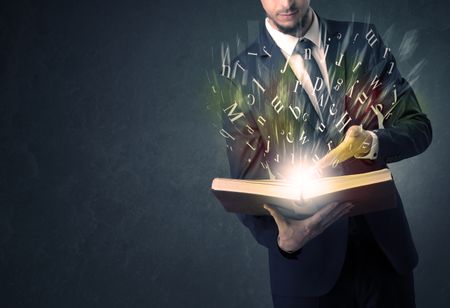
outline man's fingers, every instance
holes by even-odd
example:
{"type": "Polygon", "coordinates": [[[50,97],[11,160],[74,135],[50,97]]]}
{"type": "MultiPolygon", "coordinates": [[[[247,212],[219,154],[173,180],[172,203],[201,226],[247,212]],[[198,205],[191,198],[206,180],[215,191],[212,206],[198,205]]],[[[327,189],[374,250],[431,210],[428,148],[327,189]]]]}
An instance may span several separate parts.
{"type": "Polygon", "coordinates": [[[327,223],[322,226],[323,230],[324,230],[330,226],[332,224],[338,220],[343,216],[348,214],[353,206],[355,205],[351,204],[351,206],[348,206],[346,207],[338,213],[330,220],[327,223]]]}
{"type": "Polygon", "coordinates": [[[271,207],[266,204],[263,205],[263,206],[270,214],[274,219],[279,229],[282,228],[286,227],[287,223],[284,217],[275,209],[271,207]]]}
{"type": "Polygon", "coordinates": [[[343,162],[352,157],[353,157],[354,153],[353,149],[352,151],[352,147],[351,145],[347,148],[345,148],[338,152],[335,156],[333,163],[339,163],[343,162]]]}
{"type": "Polygon", "coordinates": [[[338,154],[338,153],[335,148],[324,156],[323,158],[319,160],[317,164],[317,168],[322,169],[324,169],[328,167],[333,164],[334,160],[335,161],[338,154]]]}
{"type": "Polygon", "coordinates": [[[323,170],[321,166],[319,165],[315,165],[315,166],[309,169],[308,172],[308,173],[313,179],[322,177],[323,174],[323,170]]]}
{"type": "Polygon", "coordinates": [[[337,207],[336,207],[334,211],[330,212],[330,214],[325,217],[321,222],[321,225],[324,229],[344,215],[348,213],[354,206],[352,203],[347,202],[341,204],[337,207]]]}
{"type": "Polygon", "coordinates": [[[349,144],[345,143],[341,143],[341,144],[332,150],[328,153],[317,163],[318,167],[322,168],[323,169],[336,164],[344,161],[353,156],[353,152],[349,150],[349,144]]]}
{"type": "Polygon", "coordinates": [[[326,224],[330,221],[334,219],[335,216],[348,209],[354,206],[350,203],[342,203],[334,202],[327,205],[320,210],[310,218],[310,223],[314,225],[316,224],[317,225],[321,226],[326,224]]]}
{"type": "Polygon", "coordinates": [[[309,223],[314,224],[312,225],[318,224],[332,211],[340,204],[338,202],[334,202],[326,205],[309,218],[306,220],[309,220],[309,223]]]}

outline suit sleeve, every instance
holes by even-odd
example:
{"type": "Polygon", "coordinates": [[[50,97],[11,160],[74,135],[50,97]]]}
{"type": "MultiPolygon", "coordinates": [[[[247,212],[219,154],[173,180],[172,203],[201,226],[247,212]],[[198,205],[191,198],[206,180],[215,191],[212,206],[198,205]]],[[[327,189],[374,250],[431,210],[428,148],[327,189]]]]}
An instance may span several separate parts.
{"type": "Polygon", "coordinates": [[[371,90],[371,99],[383,107],[382,113],[384,114],[383,127],[372,130],[378,138],[378,147],[377,160],[384,164],[395,162],[420,154],[430,145],[432,138],[432,130],[430,121],[423,112],[415,94],[411,86],[401,75],[397,67],[396,60],[390,51],[386,53],[386,47],[375,27],[371,26],[379,41],[377,48],[373,47],[374,51],[369,60],[369,68],[370,76],[365,83],[371,90]],[[373,90],[374,85],[372,81],[378,78],[381,86],[373,90]]]}
{"type": "Polygon", "coordinates": [[[411,88],[403,78],[400,85],[407,88],[398,99],[397,105],[393,110],[392,114],[385,122],[384,128],[373,130],[378,137],[379,149],[378,158],[383,160],[386,163],[396,162],[419,154],[425,151],[430,144],[432,139],[432,131],[431,124],[427,116],[423,113],[415,95],[411,88]]]}

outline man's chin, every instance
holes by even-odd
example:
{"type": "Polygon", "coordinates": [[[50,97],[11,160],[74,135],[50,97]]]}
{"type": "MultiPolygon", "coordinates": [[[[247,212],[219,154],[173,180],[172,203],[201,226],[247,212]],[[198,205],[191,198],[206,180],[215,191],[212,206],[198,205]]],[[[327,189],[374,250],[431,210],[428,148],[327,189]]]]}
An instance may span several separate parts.
{"type": "Polygon", "coordinates": [[[279,31],[284,33],[287,34],[293,34],[297,33],[300,29],[300,23],[298,22],[294,23],[285,23],[287,24],[276,23],[276,25],[279,31]]]}

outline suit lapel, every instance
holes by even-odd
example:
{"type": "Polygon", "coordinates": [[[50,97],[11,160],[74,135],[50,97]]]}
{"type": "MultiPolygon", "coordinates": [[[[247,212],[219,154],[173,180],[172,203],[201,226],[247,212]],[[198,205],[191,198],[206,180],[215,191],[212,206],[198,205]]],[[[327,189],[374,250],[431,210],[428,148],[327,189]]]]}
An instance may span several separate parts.
{"type": "Polygon", "coordinates": [[[328,73],[328,78],[330,86],[330,100],[326,108],[331,108],[337,112],[336,116],[342,115],[345,111],[345,105],[344,100],[345,96],[346,72],[345,68],[346,64],[345,50],[348,43],[345,38],[348,37],[347,33],[342,33],[348,30],[345,29],[340,29],[330,21],[319,17],[321,40],[322,45],[326,53],[326,65],[328,73]]]}
{"type": "MultiPolygon", "coordinates": [[[[264,84],[273,89],[277,89],[280,82],[289,82],[291,86],[291,89],[293,89],[292,85],[295,85],[297,78],[289,65],[285,65],[287,61],[279,48],[270,36],[264,24],[262,24],[259,39],[259,55],[261,58],[262,65],[258,67],[258,73],[263,79],[264,84]]],[[[316,121],[320,118],[319,111],[311,103],[308,98],[305,103],[309,104],[311,106],[305,106],[309,111],[310,117],[306,123],[311,129],[316,130],[316,121]]],[[[289,94],[298,96],[303,95],[307,95],[306,93],[296,94],[291,90],[289,94]]],[[[298,92],[302,89],[299,85],[298,92]]]]}

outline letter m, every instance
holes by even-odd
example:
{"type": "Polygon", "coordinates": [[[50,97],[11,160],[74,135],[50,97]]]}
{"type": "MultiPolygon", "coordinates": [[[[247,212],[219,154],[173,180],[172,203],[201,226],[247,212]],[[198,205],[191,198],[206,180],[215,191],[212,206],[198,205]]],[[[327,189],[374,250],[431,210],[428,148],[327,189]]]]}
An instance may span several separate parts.
{"type": "Polygon", "coordinates": [[[235,102],[227,108],[223,110],[227,114],[230,119],[231,122],[233,122],[240,118],[240,117],[244,116],[243,112],[240,112],[236,113],[235,110],[237,107],[237,102],[235,102]]]}

